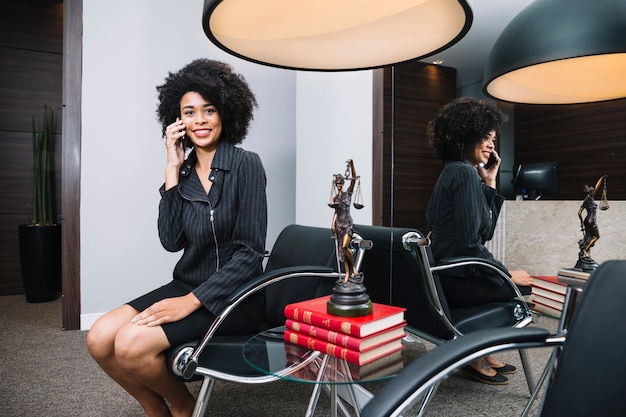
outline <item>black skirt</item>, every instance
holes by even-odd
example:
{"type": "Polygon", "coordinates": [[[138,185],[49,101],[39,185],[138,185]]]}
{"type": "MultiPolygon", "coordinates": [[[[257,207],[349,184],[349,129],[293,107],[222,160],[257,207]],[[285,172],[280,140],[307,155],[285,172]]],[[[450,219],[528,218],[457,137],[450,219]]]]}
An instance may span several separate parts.
{"type": "MultiPolygon", "coordinates": [[[[256,332],[264,316],[265,304],[264,292],[262,292],[251,297],[235,309],[222,324],[216,334],[251,334],[256,332]]],[[[217,316],[205,308],[201,307],[183,319],[161,325],[171,346],[175,346],[201,339],[217,316]]],[[[155,303],[164,299],[187,295],[195,288],[179,280],[174,280],[169,283],[127,303],[129,305],[140,312],[146,309],[155,303]]]]}

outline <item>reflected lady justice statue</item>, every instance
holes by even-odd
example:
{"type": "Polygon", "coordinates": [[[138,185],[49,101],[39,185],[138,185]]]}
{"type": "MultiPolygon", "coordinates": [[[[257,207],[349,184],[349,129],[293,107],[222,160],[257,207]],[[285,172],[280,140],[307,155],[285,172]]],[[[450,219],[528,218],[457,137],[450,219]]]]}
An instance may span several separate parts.
{"type": "Polygon", "coordinates": [[[598,205],[594,199],[601,186],[603,186],[603,191],[601,201],[599,208],[606,211],[609,208],[607,196],[606,180],[607,176],[606,174],[599,179],[594,187],[586,185],[582,188],[586,194],[585,198],[578,212],[583,237],[578,243],[580,251],[578,260],[575,267],[586,272],[595,270],[599,265],[591,257],[590,250],[595,244],[600,237],[599,230],[597,223],[597,211],[598,205]],[[586,215],[583,219],[583,211],[586,211],[586,215]]]}
{"type": "Polygon", "coordinates": [[[345,272],[343,279],[338,280],[333,290],[333,294],[329,300],[327,309],[330,314],[342,316],[361,316],[371,313],[372,305],[363,283],[363,274],[356,270],[352,251],[350,247],[353,233],[353,222],[350,212],[353,194],[356,188],[354,207],[358,209],[363,208],[360,186],[360,177],[356,175],[355,165],[349,158],[346,162],[346,172],[342,175],[341,173],[334,175],[329,206],[335,210],[332,221],[331,229],[336,240],[336,249],[338,265],[343,263],[345,272]],[[349,181],[349,187],[344,190],[345,181],[349,181]]]}

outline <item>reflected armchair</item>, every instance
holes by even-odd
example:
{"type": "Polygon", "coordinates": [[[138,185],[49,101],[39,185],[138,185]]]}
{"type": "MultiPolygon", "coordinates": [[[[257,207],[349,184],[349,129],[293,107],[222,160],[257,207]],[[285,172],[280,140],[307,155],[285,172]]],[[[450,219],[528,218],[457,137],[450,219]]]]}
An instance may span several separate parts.
{"type": "MultiPolygon", "coordinates": [[[[440,264],[434,264],[430,249],[430,240],[414,229],[359,225],[355,225],[355,231],[364,238],[373,241],[373,247],[363,259],[362,271],[376,271],[376,277],[366,273],[366,285],[373,301],[406,307],[407,332],[438,345],[482,329],[501,328],[523,328],[532,322],[532,313],[521,294],[506,272],[497,265],[480,258],[460,258],[448,259],[440,264]],[[509,285],[517,295],[516,299],[509,302],[490,303],[469,308],[449,308],[442,290],[437,273],[444,270],[470,264],[483,266],[497,271],[504,285],[509,285]]],[[[520,356],[530,392],[534,392],[536,384],[530,370],[529,362],[526,352],[520,349],[520,356]]],[[[434,395],[435,385],[429,395],[434,395]]],[[[428,400],[423,404],[426,408],[428,400]]]]}

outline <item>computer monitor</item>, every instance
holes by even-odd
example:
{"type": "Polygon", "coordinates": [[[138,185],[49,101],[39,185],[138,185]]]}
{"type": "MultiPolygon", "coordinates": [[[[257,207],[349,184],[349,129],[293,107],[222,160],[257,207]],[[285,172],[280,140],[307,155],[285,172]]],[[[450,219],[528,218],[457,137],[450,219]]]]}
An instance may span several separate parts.
{"type": "Polygon", "coordinates": [[[542,163],[520,164],[517,170],[516,176],[512,182],[517,190],[523,195],[527,195],[529,199],[533,199],[538,200],[544,193],[549,194],[557,194],[559,190],[558,162],[544,162],[542,163]]]}

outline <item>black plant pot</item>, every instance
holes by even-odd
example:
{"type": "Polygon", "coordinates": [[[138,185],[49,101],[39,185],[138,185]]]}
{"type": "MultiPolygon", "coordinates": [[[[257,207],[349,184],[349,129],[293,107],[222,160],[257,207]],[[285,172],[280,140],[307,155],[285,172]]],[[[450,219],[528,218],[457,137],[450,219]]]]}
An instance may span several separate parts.
{"type": "Polygon", "coordinates": [[[19,240],[22,275],[23,283],[27,302],[32,303],[48,302],[56,299],[61,289],[61,225],[43,226],[19,225],[19,240]]]}

